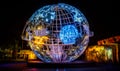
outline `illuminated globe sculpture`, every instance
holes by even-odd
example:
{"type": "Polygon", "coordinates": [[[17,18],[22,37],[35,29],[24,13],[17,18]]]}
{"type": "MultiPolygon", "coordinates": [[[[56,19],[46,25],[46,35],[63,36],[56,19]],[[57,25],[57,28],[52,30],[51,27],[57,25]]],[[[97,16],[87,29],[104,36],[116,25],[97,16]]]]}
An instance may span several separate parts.
{"type": "Polygon", "coordinates": [[[74,60],[78,58],[85,50],[88,44],[90,35],[89,25],[87,20],[81,11],[74,7],[70,5],[62,3],[58,3],[60,4],[48,5],[43,7],[39,9],[30,17],[25,26],[22,33],[22,39],[27,41],[29,46],[39,59],[40,59],[45,62],[56,62],[54,63],[61,62],[69,62],[74,60]]]}

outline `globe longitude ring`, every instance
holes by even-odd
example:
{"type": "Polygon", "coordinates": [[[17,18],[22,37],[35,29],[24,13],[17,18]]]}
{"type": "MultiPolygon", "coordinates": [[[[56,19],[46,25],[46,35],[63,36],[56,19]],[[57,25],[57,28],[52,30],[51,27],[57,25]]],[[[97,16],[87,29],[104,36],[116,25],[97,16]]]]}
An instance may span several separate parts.
{"type": "Polygon", "coordinates": [[[78,58],[85,50],[88,44],[90,35],[89,25],[87,20],[81,11],[74,7],[70,5],[62,3],[57,4],[49,5],[43,7],[39,9],[34,13],[33,14],[26,23],[26,24],[23,30],[22,35],[22,39],[28,42],[28,44],[33,51],[39,59],[40,59],[45,62],[56,62],[54,63],[61,62],[69,62],[74,60],[78,58]]]}

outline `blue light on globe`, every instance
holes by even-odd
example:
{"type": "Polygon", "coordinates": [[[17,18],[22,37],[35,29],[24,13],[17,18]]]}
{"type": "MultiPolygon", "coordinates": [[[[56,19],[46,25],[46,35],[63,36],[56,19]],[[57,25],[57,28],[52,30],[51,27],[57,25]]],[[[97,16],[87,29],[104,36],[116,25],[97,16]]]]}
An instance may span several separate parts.
{"type": "Polygon", "coordinates": [[[61,62],[69,62],[73,61],[79,57],[85,50],[88,44],[90,35],[89,25],[87,20],[81,11],[74,7],[70,5],[62,3],[60,3],[58,4],[48,5],[41,8],[36,11],[33,14],[26,23],[26,24],[23,30],[22,35],[22,39],[28,42],[28,44],[32,50],[36,55],[36,56],[44,62],[56,62],[54,63],[61,62]]]}
{"type": "Polygon", "coordinates": [[[73,25],[65,25],[67,26],[63,26],[60,31],[60,37],[61,41],[65,44],[75,44],[75,42],[77,38],[79,33],[78,32],[77,28],[73,25]]]}

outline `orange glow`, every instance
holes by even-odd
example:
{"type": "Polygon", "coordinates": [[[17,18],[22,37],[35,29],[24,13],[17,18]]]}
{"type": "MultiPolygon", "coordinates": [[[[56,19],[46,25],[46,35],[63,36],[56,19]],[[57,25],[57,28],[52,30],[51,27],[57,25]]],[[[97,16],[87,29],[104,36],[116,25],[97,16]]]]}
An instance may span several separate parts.
{"type": "Polygon", "coordinates": [[[36,55],[32,52],[31,51],[28,55],[28,59],[36,59],[36,55]]]}
{"type": "Polygon", "coordinates": [[[118,53],[118,44],[112,43],[108,43],[110,44],[102,45],[97,45],[88,47],[86,51],[85,52],[87,62],[88,61],[102,62],[110,62],[108,61],[113,62],[119,62],[118,53]]]}
{"type": "Polygon", "coordinates": [[[120,40],[120,36],[115,36],[116,42],[119,42],[120,40]]]}
{"type": "Polygon", "coordinates": [[[43,46],[44,43],[45,45],[45,41],[46,43],[49,38],[46,36],[34,36],[34,40],[32,41],[34,45],[41,47],[43,46]]]}
{"type": "Polygon", "coordinates": [[[42,26],[38,26],[37,28],[38,30],[42,30],[44,28],[42,26]]]}
{"type": "Polygon", "coordinates": [[[93,46],[89,47],[86,51],[86,59],[89,61],[102,62],[110,60],[112,61],[113,59],[112,60],[113,57],[112,52],[112,48],[107,49],[105,46],[93,46]]]}
{"type": "Polygon", "coordinates": [[[37,59],[36,55],[32,52],[34,51],[28,50],[20,50],[20,52],[16,54],[20,54],[22,56],[23,54],[25,59],[27,57],[24,55],[28,55],[28,59],[37,59]]]}
{"type": "Polygon", "coordinates": [[[105,39],[101,40],[97,42],[99,44],[97,45],[102,45],[110,43],[113,43],[120,42],[120,36],[114,36],[116,37],[112,37],[105,39]]]}

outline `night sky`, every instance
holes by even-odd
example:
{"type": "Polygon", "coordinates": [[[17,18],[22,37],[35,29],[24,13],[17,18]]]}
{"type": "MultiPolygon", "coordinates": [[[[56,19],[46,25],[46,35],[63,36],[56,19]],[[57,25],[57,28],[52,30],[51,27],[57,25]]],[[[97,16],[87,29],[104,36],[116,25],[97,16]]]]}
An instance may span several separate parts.
{"type": "Polygon", "coordinates": [[[20,41],[18,42],[21,42],[21,35],[23,28],[26,23],[26,22],[31,16],[35,11],[44,6],[50,4],[56,4],[60,2],[63,3],[69,4],[76,7],[76,8],[80,9],[80,10],[86,17],[88,21],[90,26],[90,30],[94,32],[94,36],[90,38],[90,43],[88,44],[97,44],[96,42],[99,40],[110,37],[118,35],[120,35],[118,23],[117,24],[115,17],[118,16],[113,14],[112,2],[113,1],[109,0],[105,2],[104,1],[104,0],[71,0],[3,0],[3,1],[1,0],[0,5],[0,45],[6,45],[15,40],[15,39],[20,41]]]}

